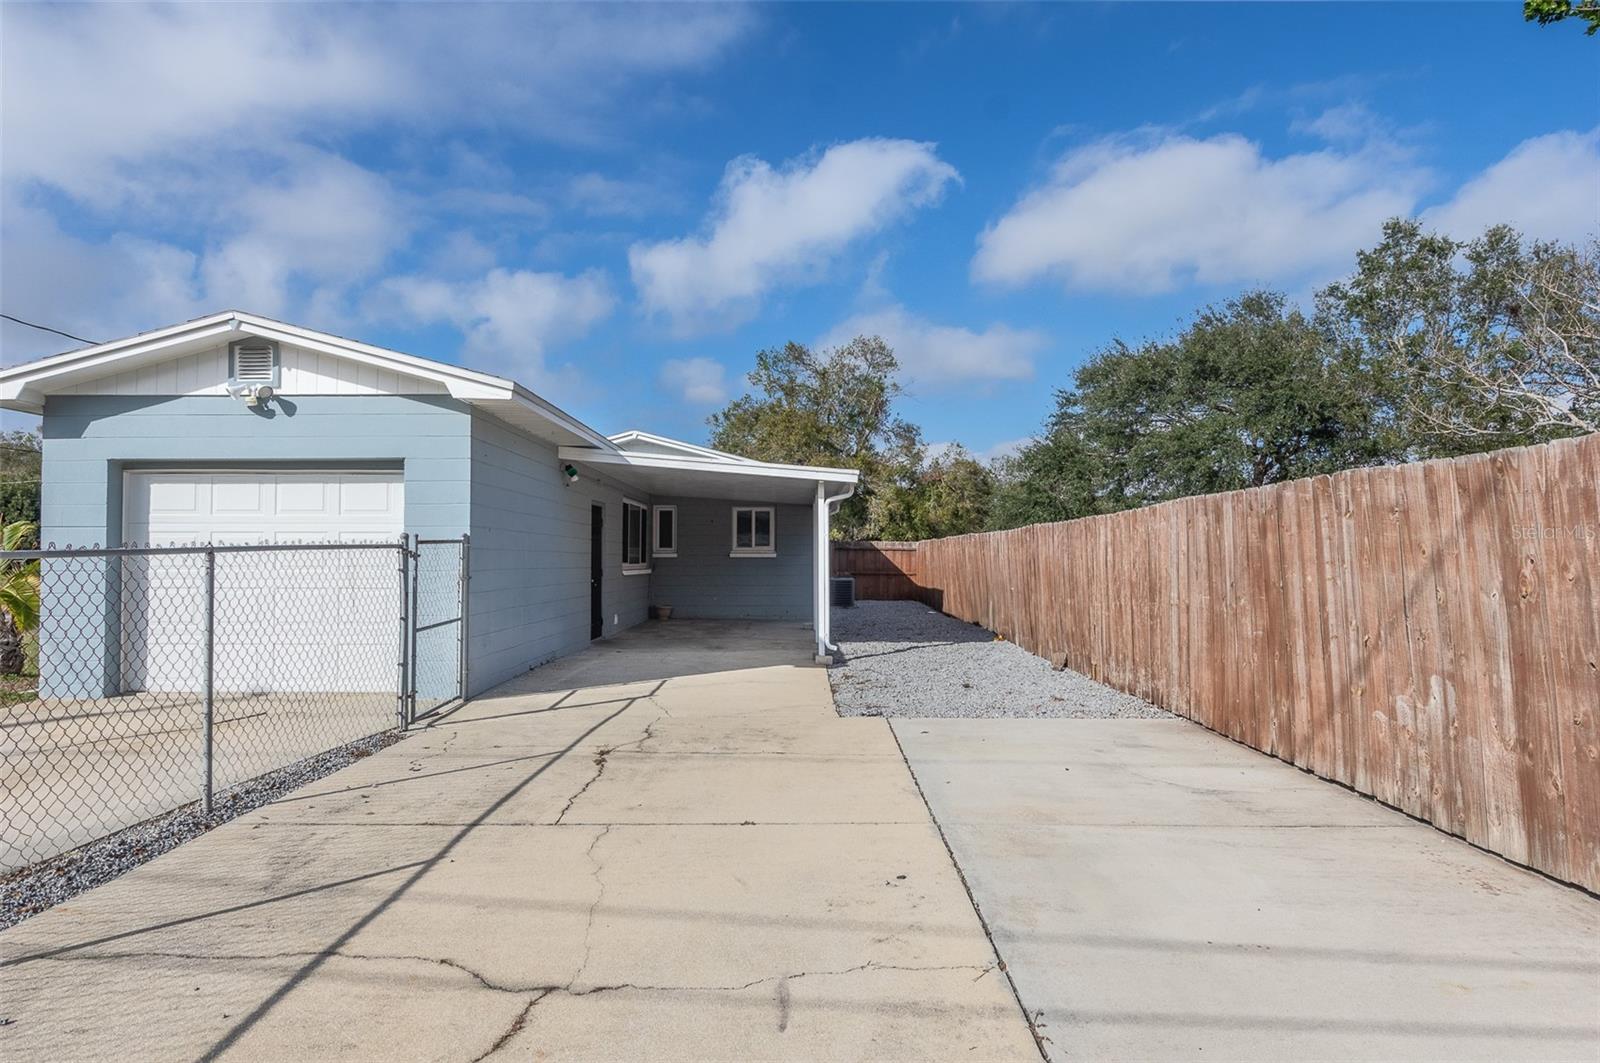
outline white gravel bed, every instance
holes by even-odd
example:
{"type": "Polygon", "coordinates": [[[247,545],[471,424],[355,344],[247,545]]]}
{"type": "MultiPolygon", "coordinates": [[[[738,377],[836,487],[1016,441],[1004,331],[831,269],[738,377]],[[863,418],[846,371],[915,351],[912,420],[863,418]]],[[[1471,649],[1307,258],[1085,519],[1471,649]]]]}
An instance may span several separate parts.
{"type": "Polygon", "coordinates": [[[1088,718],[1156,718],[1170,715],[1135,696],[1125,694],[1073,671],[1053,669],[1048,662],[978,626],[945,615],[914,601],[866,601],[831,611],[832,636],[839,649],[829,673],[838,712],[845,716],[1088,718]]]}
{"type": "Polygon", "coordinates": [[[198,802],[113,833],[70,852],[0,875],[0,929],[4,929],[108,881],[232,819],[401,740],[407,732],[392,730],[359,740],[252,779],[215,795],[211,817],[202,815],[198,802]]]}

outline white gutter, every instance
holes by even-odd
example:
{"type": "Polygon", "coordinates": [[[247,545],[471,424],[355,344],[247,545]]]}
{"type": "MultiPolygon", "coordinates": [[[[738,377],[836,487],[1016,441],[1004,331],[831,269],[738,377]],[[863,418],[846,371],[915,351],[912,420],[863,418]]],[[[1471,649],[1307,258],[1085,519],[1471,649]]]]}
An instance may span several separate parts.
{"type": "Polygon", "coordinates": [[[849,486],[840,494],[829,496],[825,494],[826,488],[824,481],[819,480],[816,487],[814,536],[816,541],[814,603],[814,630],[816,637],[818,663],[831,663],[831,651],[838,649],[831,641],[830,582],[831,554],[830,517],[832,509],[855,492],[854,485],[849,486]]]}
{"type": "Polygon", "coordinates": [[[666,455],[619,450],[601,451],[575,446],[562,446],[558,448],[559,460],[641,468],[739,475],[754,475],[778,478],[827,481],[837,483],[855,483],[861,474],[856,470],[762,462],[751,459],[715,460],[686,456],[666,455]]]}

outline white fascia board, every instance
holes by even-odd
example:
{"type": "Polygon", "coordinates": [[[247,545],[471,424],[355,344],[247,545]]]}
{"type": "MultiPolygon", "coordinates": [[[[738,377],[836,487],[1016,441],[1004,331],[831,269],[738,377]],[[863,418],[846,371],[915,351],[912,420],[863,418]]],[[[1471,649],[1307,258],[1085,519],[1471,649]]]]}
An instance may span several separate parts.
{"type": "Polygon", "coordinates": [[[647,455],[623,451],[607,452],[581,447],[562,446],[557,453],[562,460],[593,463],[626,467],[702,472],[731,475],[764,476],[786,479],[811,480],[854,484],[859,482],[860,474],[857,470],[760,462],[748,460],[735,461],[670,457],[662,455],[647,455]]]}
{"type": "Polygon", "coordinates": [[[241,319],[252,331],[362,362],[400,371],[432,380],[445,386],[453,397],[469,403],[480,401],[514,401],[567,431],[606,449],[615,449],[614,444],[600,433],[513,380],[316,332],[274,321],[241,314],[241,319]]]}
{"type": "Polygon", "coordinates": [[[42,413],[45,390],[50,381],[67,375],[91,377],[115,370],[115,364],[158,352],[164,348],[215,338],[241,331],[349,359],[356,362],[430,380],[443,385],[453,397],[469,403],[496,400],[517,402],[545,419],[605,450],[616,450],[614,442],[512,380],[360,342],[244,312],[224,311],[202,318],[0,370],[0,407],[35,413],[42,413]]]}
{"type": "Polygon", "coordinates": [[[101,356],[149,350],[174,337],[187,338],[186,333],[203,330],[219,324],[227,326],[234,316],[233,312],[225,311],[182,323],[140,333],[112,341],[91,345],[62,353],[37,359],[0,370],[0,380],[55,371],[66,365],[97,362],[101,356]],[[133,348],[132,352],[124,352],[123,348],[133,348]]]}
{"type": "Polygon", "coordinates": [[[509,399],[517,386],[514,381],[452,365],[358,342],[273,320],[240,313],[238,318],[243,329],[252,334],[301,346],[379,368],[399,371],[444,385],[453,397],[469,400],[474,398],[509,399]]]}
{"type": "Polygon", "coordinates": [[[115,363],[140,357],[174,345],[226,335],[235,331],[228,315],[214,315],[208,318],[110,343],[82,349],[0,370],[0,406],[13,409],[42,408],[46,385],[53,380],[69,374],[98,375],[95,370],[114,371],[115,363]]]}
{"type": "Polygon", "coordinates": [[[65,375],[99,375],[95,371],[113,372],[118,362],[136,359],[171,347],[242,332],[309,348],[375,367],[399,371],[439,383],[457,398],[511,398],[516,385],[510,380],[338,337],[252,314],[227,311],[181,324],[0,370],[0,398],[7,398],[22,390],[37,391],[50,381],[65,375]]]}
{"type": "Polygon", "coordinates": [[[690,455],[697,455],[709,460],[731,461],[738,462],[750,460],[729,453],[640,430],[630,430],[609,437],[610,441],[618,445],[620,449],[627,450],[627,443],[637,441],[644,442],[682,451],[690,455]]]}
{"type": "MultiPolygon", "coordinates": [[[[515,385],[515,398],[520,402],[547,419],[589,441],[603,452],[615,452],[619,449],[612,441],[597,431],[521,385],[515,385]]],[[[588,448],[574,448],[584,450],[588,448]]]]}

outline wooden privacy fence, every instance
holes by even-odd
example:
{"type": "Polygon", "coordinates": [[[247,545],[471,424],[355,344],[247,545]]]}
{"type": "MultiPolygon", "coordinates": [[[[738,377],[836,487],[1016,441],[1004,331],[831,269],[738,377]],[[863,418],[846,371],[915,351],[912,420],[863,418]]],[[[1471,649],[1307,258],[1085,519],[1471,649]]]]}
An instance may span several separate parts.
{"type": "Polygon", "coordinates": [[[890,542],[836,542],[832,549],[831,573],[836,576],[851,575],[855,576],[857,597],[866,600],[897,600],[918,599],[922,597],[916,578],[917,544],[890,542]]]}
{"type": "Polygon", "coordinates": [[[1358,790],[1486,848],[1595,892],[1600,885],[1600,434],[1451,460],[1356,470],[1245,491],[1184,499],[1135,511],[878,549],[916,584],[918,598],[956,617],[981,623],[1041,656],[1146,699],[1243,743],[1358,790]]]}

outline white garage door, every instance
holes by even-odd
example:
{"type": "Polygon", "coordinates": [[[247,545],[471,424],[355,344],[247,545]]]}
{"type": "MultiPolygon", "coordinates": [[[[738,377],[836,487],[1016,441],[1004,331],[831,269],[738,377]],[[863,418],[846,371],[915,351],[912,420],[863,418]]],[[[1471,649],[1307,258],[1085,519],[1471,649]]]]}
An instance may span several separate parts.
{"type": "MultiPolygon", "coordinates": [[[[218,692],[378,691],[395,689],[400,585],[395,550],[365,551],[267,551],[217,554],[213,682],[218,692]]],[[[397,542],[404,526],[403,478],[401,472],[129,472],[124,485],[124,541],[152,545],[242,545],[323,542],[397,542]]],[[[123,575],[122,672],[124,690],[195,691],[202,686],[204,634],[204,555],[157,556],[128,559],[123,575]]]]}

